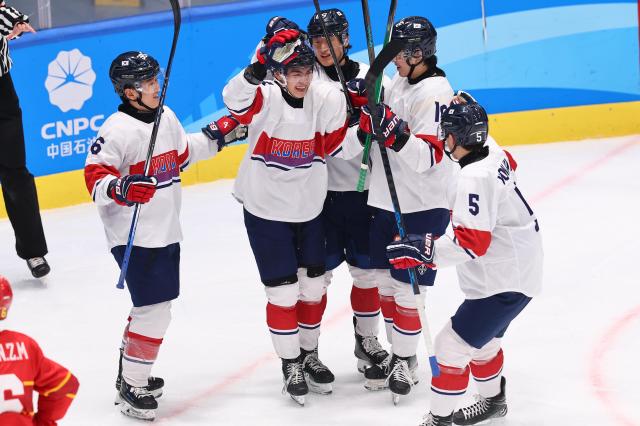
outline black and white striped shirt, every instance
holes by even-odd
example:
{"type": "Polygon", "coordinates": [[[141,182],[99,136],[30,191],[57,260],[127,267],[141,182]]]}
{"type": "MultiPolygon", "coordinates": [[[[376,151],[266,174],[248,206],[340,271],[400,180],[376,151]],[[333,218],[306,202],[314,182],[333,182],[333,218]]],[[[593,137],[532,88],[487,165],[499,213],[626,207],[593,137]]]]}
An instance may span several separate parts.
{"type": "Polygon", "coordinates": [[[0,1],[0,76],[8,73],[12,65],[12,62],[9,56],[8,39],[5,37],[10,34],[17,22],[29,22],[28,16],[23,14],[16,9],[8,6],[1,0],[0,1]]]}

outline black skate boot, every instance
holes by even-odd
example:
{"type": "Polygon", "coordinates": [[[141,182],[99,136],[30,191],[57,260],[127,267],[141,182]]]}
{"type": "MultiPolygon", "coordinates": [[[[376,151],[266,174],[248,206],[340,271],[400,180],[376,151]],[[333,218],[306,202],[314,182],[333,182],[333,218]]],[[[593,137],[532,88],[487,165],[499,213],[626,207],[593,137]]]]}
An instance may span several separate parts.
{"type": "Polygon", "coordinates": [[[387,351],[383,349],[376,336],[362,336],[356,333],[355,336],[355,345],[354,354],[358,360],[357,364],[357,368],[360,373],[364,373],[366,369],[371,367],[374,365],[382,363],[388,355],[387,351]]]}
{"type": "Polygon", "coordinates": [[[429,412],[423,419],[419,426],[452,426],[452,415],[444,417],[435,415],[429,412]]]}
{"type": "Polygon", "coordinates": [[[307,381],[312,392],[324,395],[332,393],[332,383],[334,382],[335,378],[332,372],[319,360],[317,348],[311,351],[308,351],[301,348],[301,355],[303,370],[307,381]]]}
{"type": "MultiPolygon", "coordinates": [[[[382,362],[371,367],[365,370],[365,388],[374,391],[386,389],[389,387],[390,379],[390,375],[393,370],[394,366],[393,358],[400,358],[395,355],[390,354],[382,362]]],[[[416,355],[404,359],[407,363],[412,383],[417,384],[418,382],[417,369],[418,364],[416,355]]]]}
{"type": "Polygon", "coordinates": [[[493,397],[485,398],[480,395],[475,395],[476,403],[470,406],[457,411],[453,415],[453,423],[457,425],[473,425],[494,418],[499,418],[504,417],[507,413],[506,395],[505,391],[506,385],[506,379],[501,376],[500,393],[493,397]]]}
{"type": "MultiPolygon", "coordinates": [[[[161,397],[163,393],[164,381],[162,378],[150,376],[148,379],[148,384],[146,387],[153,397],[157,398],[161,397]]],[[[122,369],[123,349],[120,349],[119,365],[118,374],[115,383],[116,389],[118,393],[116,397],[115,404],[118,405],[121,401],[119,394],[120,389],[122,381],[122,369]]]]}
{"type": "Polygon", "coordinates": [[[395,406],[399,403],[400,396],[404,396],[409,394],[412,388],[416,383],[413,378],[413,374],[409,366],[409,357],[405,358],[393,355],[390,365],[391,367],[391,371],[388,380],[389,389],[392,393],[392,400],[395,406]]]}
{"type": "Polygon", "coordinates": [[[309,389],[306,383],[302,367],[301,357],[293,359],[282,359],[282,366],[284,385],[282,390],[283,394],[288,394],[294,401],[303,406],[305,402],[305,395],[308,393],[309,389]]]}
{"type": "Polygon", "coordinates": [[[156,410],[158,406],[157,402],[154,397],[150,394],[146,387],[134,387],[129,385],[126,381],[122,380],[119,393],[121,402],[120,405],[120,411],[124,414],[128,416],[144,420],[153,421],[155,418],[156,410]]]}
{"type": "Polygon", "coordinates": [[[26,260],[26,262],[30,271],[35,278],[41,278],[47,275],[50,271],[50,267],[45,258],[43,257],[33,257],[35,258],[30,258],[26,260]]]}

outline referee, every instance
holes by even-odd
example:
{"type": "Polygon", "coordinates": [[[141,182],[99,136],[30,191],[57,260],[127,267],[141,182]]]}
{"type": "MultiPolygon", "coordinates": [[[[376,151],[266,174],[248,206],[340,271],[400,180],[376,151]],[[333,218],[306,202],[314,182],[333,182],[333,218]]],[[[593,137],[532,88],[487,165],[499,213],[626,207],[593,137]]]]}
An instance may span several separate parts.
{"type": "Polygon", "coordinates": [[[17,255],[25,260],[33,276],[39,279],[49,273],[50,268],[44,257],[47,253],[47,247],[41,220],[34,177],[27,169],[21,110],[16,92],[9,72],[12,64],[8,51],[8,42],[24,32],[36,32],[29,24],[29,18],[12,7],[6,6],[4,1],[0,0],[0,182],[7,212],[15,234],[17,255]]]}

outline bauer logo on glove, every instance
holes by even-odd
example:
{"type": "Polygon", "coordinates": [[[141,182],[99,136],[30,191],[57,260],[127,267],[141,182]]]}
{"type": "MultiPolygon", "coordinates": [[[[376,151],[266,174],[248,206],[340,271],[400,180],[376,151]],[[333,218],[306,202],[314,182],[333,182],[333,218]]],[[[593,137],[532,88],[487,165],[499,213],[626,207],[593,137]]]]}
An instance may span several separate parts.
{"type": "Polygon", "coordinates": [[[398,236],[392,243],[387,246],[387,256],[392,266],[397,269],[406,269],[415,267],[424,266],[435,269],[434,260],[435,249],[434,244],[434,239],[431,233],[423,235],[410,234],[401,239],[398,236]]]}

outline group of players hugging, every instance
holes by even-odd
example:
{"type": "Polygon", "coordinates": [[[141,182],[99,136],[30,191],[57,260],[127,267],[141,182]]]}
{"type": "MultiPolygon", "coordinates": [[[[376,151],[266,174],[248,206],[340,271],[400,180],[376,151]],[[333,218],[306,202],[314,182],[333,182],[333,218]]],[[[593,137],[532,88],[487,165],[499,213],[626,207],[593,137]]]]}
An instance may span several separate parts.
{"type": "Polygon", "coordinates": [[[415,267],[423,299],[426,287],[434,284],[436,269],[455,265],[465,300],[434,339],[440,374],[431,380],[430,409],[420,425],[469,425],[507,414],[501,340],[509,324],[541,289],[542,247],[537,220],[515,182],[516,163],[488,134],[488,115],[472,96],[462,91],[455,95],[436,57],[436,31],[428,19],[412,15],[395,23],[390,38],[403,40],[405,48],[392,60],[398,72],[384,83],[384,101],[376,106],[385,145],[372,145],[367,191],[355,192],[364,142],[374,129],[363,78],[369,66],[349,59],[350,37],[347,16],[336,8],[313,15],[305,31],[284,17],[272,17],[251,64],[227,83],[222,94],[229,113],[196,133],[186,133],[172,110],[165,105],[149,173],[143,171],[159,97],[161,72],[158,62],[148,54],[131,50],[116,57],[108,72],[122,104],[104,123],[85,163],[85,182],[103,221],[110,250],[121,267],[135,203],[144,203],[126,277],[133,304],[123,335],[117,381],[118,403],[124,415],[153,420],[165,381],[150,374],[171,318],[171,301],[179,295],[181,172],[192,163],[214,155],[230,143],[248,137],[248,145],[232,193],[243,206],[245,228],[267,298],[266,321],[276,353],[281,359],[285,393],[302,405],[308,392],[331,394],[334,375],[319,358],[318,343],[332,270],[346,260],[353,282],[351,293],[357,365],[368,390],[388,389],[395,395],[407,395],[418,380],[416,350],[422,328],[408,270],[415,267]],[[407,232],[400,240],[380,149],[387,151],[407,232]],[[465,392],[471,375],[479,392],[476,403],[456,411],[456,403],[465,392]],[[350,115],[328,42],[334,49],[355,112],[350,115]],[[384,318],[389,353],[378,340],[380,312],[384,318]]]}

